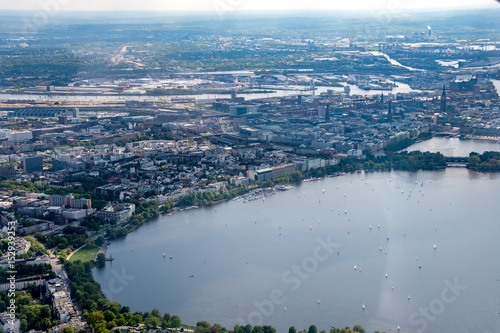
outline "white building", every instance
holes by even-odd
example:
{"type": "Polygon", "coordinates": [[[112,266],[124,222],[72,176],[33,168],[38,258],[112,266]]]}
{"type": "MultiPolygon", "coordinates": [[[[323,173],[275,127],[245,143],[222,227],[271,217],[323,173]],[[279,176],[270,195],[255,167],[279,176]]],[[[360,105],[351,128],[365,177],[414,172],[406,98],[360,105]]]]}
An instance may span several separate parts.
{"type": "Polygon", "coordinates": [[[11,130],[7,129],[0,129],[0,139],[7,138],[7,135],[10,134],[11,130]]]}
{"type": "Polygon", "coordinates": [[[351,149],[350,151],[349,149],[347,153],[348,157],[358,158],[361,158],[362,156],[362,150],[358,149],[351,149]]]}
{"type": "Polygon", "coordinates": [[[4,313],[0,313],[0,329],[4,332],[19,332],[20,330],[20,320],[15,318],[16,317],[12,318],[10,313],[8,312],[2,312],[4,313]]]}
{"type": "Polygon", "coordinates": [[[32,133],[31,131],[11,131],[9,134],[8,132],[6,136],[9,141],[17,142],[27,140],[29,140],[33,138],[32,133]]]}
{"type": "Polygon", "coordinates": [[[62,211],[62,215],[67,218],[70,219],[74,220],[78,220],[83,219],[86,215],[87,217],[87,210],[83,209],[67,209],[62,211]]]}

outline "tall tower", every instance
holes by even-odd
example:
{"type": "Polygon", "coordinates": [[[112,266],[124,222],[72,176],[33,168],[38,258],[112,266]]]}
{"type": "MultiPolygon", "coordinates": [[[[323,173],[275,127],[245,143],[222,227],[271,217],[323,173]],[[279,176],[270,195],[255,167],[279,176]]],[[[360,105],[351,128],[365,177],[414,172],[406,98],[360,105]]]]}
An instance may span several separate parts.
{"type": "Polygon", "coordinates": [[[441,98],[441,106],[440,111],[442,114],[446,113],[446,96],[445,85],[443,85],[443,90],[441,98]]]}
{"type": "Polygon", "coordinates": [[[389,99],[389,103],[388,114],[387,116],[388,122],[392,122],[392,101],[393,100],[389,99]]]}
{"type": "Polygon", "coordinates": [[[383,91],[381,95],[381,100],[380,101],[383,106],[384,103],[384,96],[383,91]]]}

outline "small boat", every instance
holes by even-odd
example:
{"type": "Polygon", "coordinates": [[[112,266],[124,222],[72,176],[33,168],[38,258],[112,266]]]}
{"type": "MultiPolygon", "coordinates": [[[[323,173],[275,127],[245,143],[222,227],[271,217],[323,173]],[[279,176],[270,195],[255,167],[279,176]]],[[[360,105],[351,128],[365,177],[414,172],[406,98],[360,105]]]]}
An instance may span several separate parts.
{"type": "Polygon", "coordinates": [[[318,298],[317,303],[320,304],[320,300],[318,298]]]}
{"type": "Polygon", "coordinates": [[[164,259],[166,255],[164,252],[163,255],[164,259]]]}
{"type": "Polygon", "coordinates": [[[365,310],[365,306],[363,302],[362,306],[363,312],[365,310]]]}
{"type": "Polygon", "coordinates": [[[174,258],[170,255],[169,258],[170,259],[174,258]]]}

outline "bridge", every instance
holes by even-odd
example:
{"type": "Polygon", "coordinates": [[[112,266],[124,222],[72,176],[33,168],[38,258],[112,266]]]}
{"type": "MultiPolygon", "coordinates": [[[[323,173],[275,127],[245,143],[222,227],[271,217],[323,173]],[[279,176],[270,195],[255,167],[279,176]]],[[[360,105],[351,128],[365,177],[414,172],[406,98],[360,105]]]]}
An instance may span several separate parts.
{"type": "Polygon", "coordinates": [[[448,167],[466,167],[468,162],[469,156],[445,156],[444,158],[446,162],[448,167]]]}
{"type": "Polygon", "coordinates": [[[444,156],[445,161],[448,163],[468,163],[469,156],[444,156]]]}

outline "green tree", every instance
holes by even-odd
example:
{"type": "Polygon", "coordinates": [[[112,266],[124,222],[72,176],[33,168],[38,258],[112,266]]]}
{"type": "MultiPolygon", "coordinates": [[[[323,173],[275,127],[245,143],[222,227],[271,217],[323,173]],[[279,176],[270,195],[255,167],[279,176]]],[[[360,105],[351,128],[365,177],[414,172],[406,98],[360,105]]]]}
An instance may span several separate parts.
{"type": "Polygon", "coordinates": [[[48,305],[44,305],[40,307],[40,316],[43,318],[51,318],[51,314],[50,307],[48,305]]]}
{"type": "Polygon", "coordinates": [[[49,318],[43,318],[38,324],[39,329],[44,331],[51,327],[51,322],[49,318]]]}
{"type": "Polygon", "coordinates": [[[116,318],[114,313],[112,311],[108,310],[106,310],[103,315],[104,315],[104,319],[109,322],[110,321],[114,320],[116,318]]]}
{"type": "Polygon", "coordinates": [[[293,181],[299,181],[303,179],[303,175],[301,171],[295,171],[290,174],[290,179],[293,181]]]}
{"type": "Polygon", "coordinates": [[[202,321],[198,321],[196,325],[197,327],[200,326],[204,328],[210,328],[211,326],[211,325],[208,321],[204,321],[204,320],[202,321]]]}
{"type": "Polygon", "coordinates": [[[182,325],[181,320],[178,315],[173,315],[171,318],[170,322],[170,326],[173,328],[178,328],[182,325]]]}
{"type": "Polygon", "coordinates": [[[104,253],[98,253],[97,257],[96,258],[96,265],[99,267],[104,267],[105,261],[105,257],[104,253]]]}
{"type": "Polygon", "coordinates": [[[308,333],[318,333],[318,330],[316,326],[315,325],[311,325],[308,330],[308,333]]]}
{"type": "Polygon", "coordinates": [[[365,333],[365,330],[361,325],[357,324],[355,325],[354,325],[352,329],[354,332],[365,333]]]}
{"type": "Polygon", "coordinates": [[[161,318],[162,316],[159,310],[155,308],[151,311],[151,313],[152,315],[157,318],[161,318]]]}
{"type": "Polygon", "coordinates": [[[20,327],[21,331],[25,332],[28,331],[28,324],[27,320],[23,318],[23,319],[20,320],[20,327]]]}
{"type": "Polygon", "coordinates": [[[100,311],[96,311],[92,313],[91,313],[87,319],[89,323],[90,324],[92,325],[102,321],[104,321],[104,316],[102,312],[100,311]]]}
{"type": "Polygon", "coordinates": [[[75,333],[74,329],[71,327],[65,327],[62,329],[62,333],[75,333]]]}
{"type": "Polygon", "coordinates": [[[101,236],[100,236],[95,240],[95,244],[98,246],[100,246],[105,243],[105,238],[101,236]]]}
{"type": "Polygon", "coordinates": [[[288,333],[297,333],[297,331],[295,327],[293,326],[291,326],[288,331],[288,333]]]}

